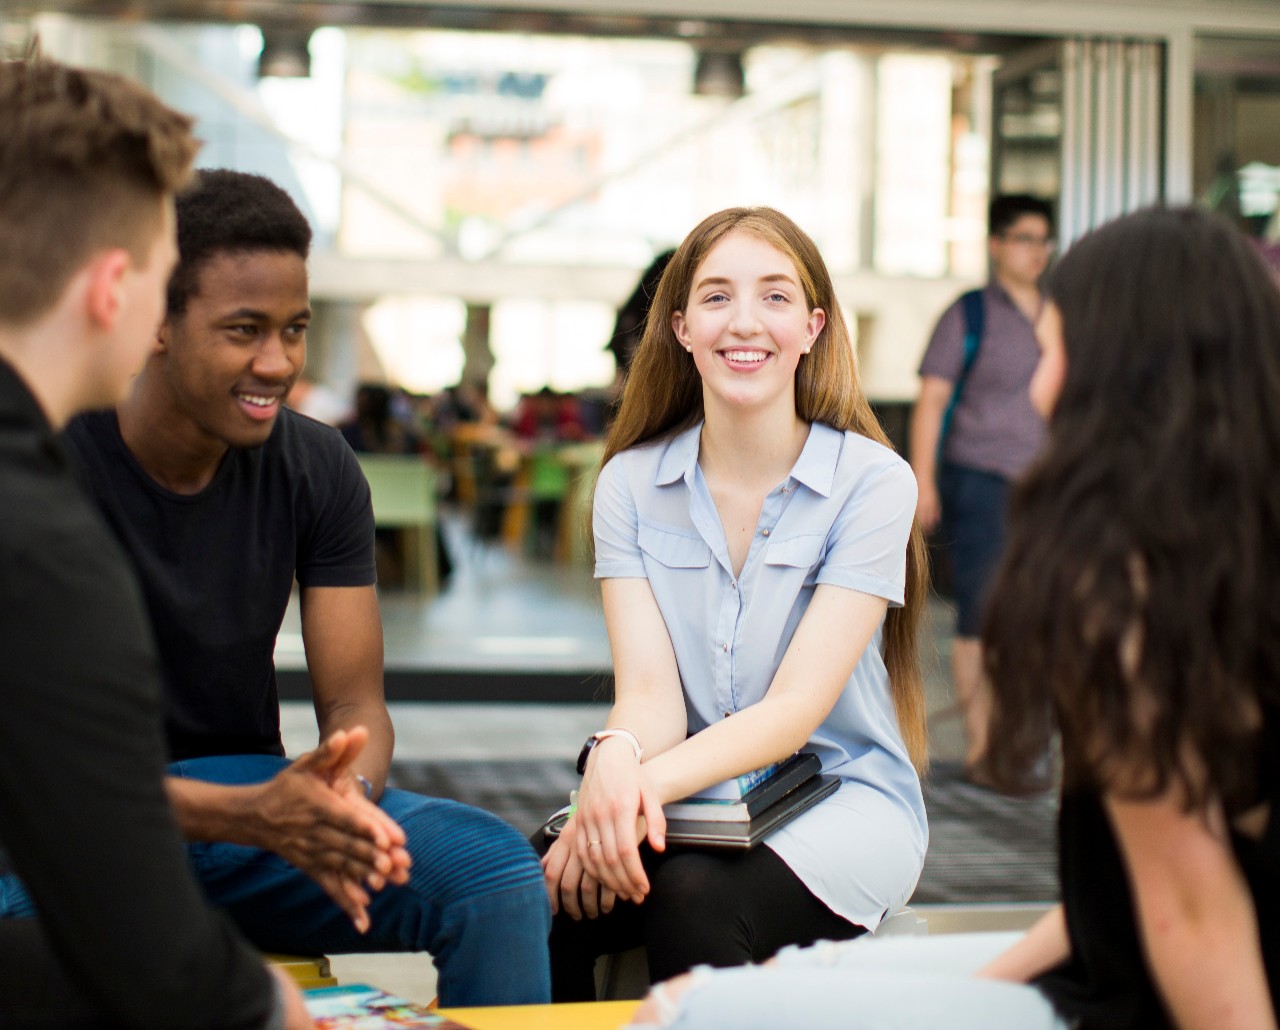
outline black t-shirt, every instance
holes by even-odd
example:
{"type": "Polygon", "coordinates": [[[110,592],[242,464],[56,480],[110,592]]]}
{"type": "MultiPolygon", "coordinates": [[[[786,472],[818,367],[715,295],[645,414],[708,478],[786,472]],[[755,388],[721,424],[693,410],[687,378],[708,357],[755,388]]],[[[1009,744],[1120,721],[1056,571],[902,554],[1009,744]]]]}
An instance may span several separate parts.
{"type": "MultiPolygon", "coordinates": [[[[0,361],[0,655],[0,842],[39,910],[41,924],[58,963],[96,1011],[115,1025],[174,1028],[263,1026],[272,1003],[269,981],[261,961],[238,937],[224,917],[209,908],[189,872],[186,855],[162,786],[164,748],[160,715],[160,676],[139,591],[119,547],[79,490],[66,460],[34,398],[9,367],[0,361]]],[[[39,1018],[40,1007],[67,1004],[30,981],[12,982],[34,967],[43,940],[16,922],[0,932],[0,1026],[39,1018]]],[[[70,1018],[50,1017],[42,1025],[70,1025],[70,1018]]]]}
{"type": "MultiPolygon", "coordinates": [[[[1076,1021],[1082,1030],[1160,1030],[1173,1027],[1143,957],[1135,908],[1120,848],[1099,795],[1082,791],[1063,796],[1059,817],[1060,874],[1072,958],[1036,981],[1065,1016],[1076,1021]]],[[[1271,816],[1265,834],[1257,840],[1237,834],[1232,835],[1233,850],[1252,893],[1273,1005],[1280,996],[1280,763],[1271,760],[1280,744],[1279,720],[1268,718],[1262,748],[1263,762],[1259,777],[1259,799],[1270,803],[1271,816]]]]}
{"type": "Polygon", "coordinates": [[[172,760],[220,754],[282,753],[273,651],[295,577],[301,586],[360,586],[374,583],[373,520],[369,489],[353,452],[334,429],[285,408],[262,447],[230,450],[208,486],[196,495],[177,494],[152,481],[125,445],[114,412],[93,413],[73,421],[63,438],[86,486],[129,556],[140,579],[158,646],[167,690],[166,730],[172,760]]]}

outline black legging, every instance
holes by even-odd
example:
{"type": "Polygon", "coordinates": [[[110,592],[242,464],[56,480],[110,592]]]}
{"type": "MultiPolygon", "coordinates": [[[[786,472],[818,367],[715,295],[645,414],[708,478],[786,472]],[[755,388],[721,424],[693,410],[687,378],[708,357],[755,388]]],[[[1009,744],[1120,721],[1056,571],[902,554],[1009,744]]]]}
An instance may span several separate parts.
{"type": "MultiPolygon", "coordinates": [[[[700,964],[724,967],[765,960],[785,945],[806,945],[822,939],[846,940],[861,935],[866,930],[834,913],[810,892],[791,869],[768,847],[760,846],[741,854],[681,849],[659,854],[642,844],[641,857],[652,888],[641,906],[620,900],[609,915],[577,922],[561,911],[553,920],[550,942],[553,1002],[595,1000],[594,964],[597,957],[645,945],[651,982],[660,982],[700,964]]],[[[546,846],[536,835],[534,844],[544,851],[546,846]]]]}

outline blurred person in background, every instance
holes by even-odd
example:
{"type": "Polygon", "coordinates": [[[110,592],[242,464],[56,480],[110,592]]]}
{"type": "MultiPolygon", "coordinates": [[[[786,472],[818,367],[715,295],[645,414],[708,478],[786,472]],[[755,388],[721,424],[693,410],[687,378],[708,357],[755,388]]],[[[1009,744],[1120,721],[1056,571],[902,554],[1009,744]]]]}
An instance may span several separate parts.
{"type": "Polygon", "coordinates": [[[1002,552],[1009,485],[1037,454],[1044,437],[1044,421],[1031,405],[1027,391],[1039,354],[1033,328],[1044,301],[1039,287],[1054,245],[1051,207],[1044,201],[1024,194],[994,197],[989,207],[990,280],[985,288],[965,294],[943,312],[920,365],[921,387],[910,425],[910,459],[919,488],[918,517],[925,532],[936,532],[948,564],[956,611],[956,631],[951,653],[952,682],[966,737],[965,764],[969,777],[980,780],[975,767],[986,746],[990,696],[982,675],[981,621],[991,579],[1002,552]]]}

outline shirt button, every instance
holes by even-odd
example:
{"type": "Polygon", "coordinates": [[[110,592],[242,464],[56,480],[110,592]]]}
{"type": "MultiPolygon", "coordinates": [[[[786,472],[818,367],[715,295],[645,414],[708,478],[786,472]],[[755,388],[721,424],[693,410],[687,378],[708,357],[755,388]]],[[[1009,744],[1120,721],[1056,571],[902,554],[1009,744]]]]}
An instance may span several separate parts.
{"type": "Polygon", "coordinates": [[[730,717],[732,713],[733,712],[727,711],[725,711],[724,716],[726,718],[730,717]]]}
{"type": "Polygon", "coordinates": [[[723,651],[727,653],[728,649],[728,647],[727,642],[722,644],[723,651]]]}
{"type": "Polygon", "coordinates": [[[762,535],[766,537],[768,537],[769,536],[771,531],[768,529],[766,529],[762,531],[762,535]]]}

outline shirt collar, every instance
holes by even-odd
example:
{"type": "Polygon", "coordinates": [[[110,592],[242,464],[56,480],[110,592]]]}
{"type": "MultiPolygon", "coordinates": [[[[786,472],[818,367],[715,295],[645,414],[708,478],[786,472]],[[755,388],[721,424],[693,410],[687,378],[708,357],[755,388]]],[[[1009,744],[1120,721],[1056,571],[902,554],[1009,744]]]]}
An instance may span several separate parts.
{"type": "Polygon", "coordinates": [[[704,422],[700,419],[696,424],[672,437],[667,444],[660,461],[655,479],[655,486],[667,486],[683,478],[691,485],[698,458],[700,434],[704,422]]]}
{"type": "MultiPolygon", "coordinates": [[[[989,281],[986,288],[988,296],[1003,304],[1026,320],[1026,316],[1006,288],[993,276],[989,281]]],[[[1044,301],[1043,291],[1039,291],[1040,295],[1040,306],[1043,307],[1044,301]]]]}
{"type": "MultiPolygon", "coordinates": [[[[832,493],[836,467],[843,443],[844,433],[825,424],[814,422],[801,453],[791,471],[790,477],[825,497],[832,493]]],[[[692,484],[698,456],[700,434],[703,423],[699,422],[673,437],[667,444],[658,466],[654,485],[665,486],[682,479],[692,484]]]]}
{"type": "Polygon", "coordinates": [[[791,472],[792,478],[824,497],[831,496],[837,466],[844,440],[844,433],[824,423],[814,422],[801,453],[791,472]]]}
{"type": "Polygon", "coordinates": [[[46,414],[27,383],[7,361],[0,359],[0,425],[7,427],[17,427],[34,432],[37,446],[51,456],[61,459],[62,453],[46,414]]]}

